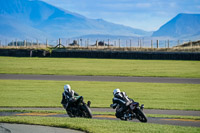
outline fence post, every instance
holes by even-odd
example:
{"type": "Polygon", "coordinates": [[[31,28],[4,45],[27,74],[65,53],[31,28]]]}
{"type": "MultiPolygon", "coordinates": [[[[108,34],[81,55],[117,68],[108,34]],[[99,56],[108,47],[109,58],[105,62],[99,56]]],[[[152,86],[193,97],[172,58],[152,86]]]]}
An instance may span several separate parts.
{"type": "Polygon", "coordinates": [[[96,40],[96,47],[98,47],[98,40],[96,40]]]}
{"type": "Polygon", "coordinates": [[[177,45],[179,45],[179,39],[177,42],[177,45]]]}
{"type": "Polygon", "coordinates": [[[48,39],[46,39],[46,49],[48,46],[48,39]]]}
{"type": "Polygon", "coordinates": [[[16,48],[17,46],[17,38],[16,40],[16,48]]]}
{"type": "Polygon", "coordinates": [[[39,44],[37,43],[39,43],[38,40],[39,39],[36,40],[37,44],[37,48],[39,44]]]}
{"type": "Polygon", "coordinates": [[[78,47],[80,46],[79,41],[79,39],[77,39],[78,47]]]}
{"type": "Polygon", "coordinates": [[[85,48],[87,45],[87,40],[85,40],[85,48]]]}
{"type": "Polygon", "coordinates": [[[15,48],[17,45],[17,40],[15,39],[14,44],[15,48]]]}
{"type": "Polygon", "coordinates": [[[144,38],[142,38],[142,46],[144,46],[145,48],[144,38]]]}
{"type": "Polygon", "coordinates": [[[80,44],[82,48],[82,37],[80,40],[81,44],[80,44]]]}
{"type": "Polygon", "coordinates": [[[157,40],[157,48],[159,48],[159,40],[157,40]]]}
{"type": "Polygon", "coordinates": [[[169,38],[168,40],[168,49],[170,47],[169,38]]]}
{"type": "Polygon", "coordinates": [[[27,47],[26,42],[26,40],[24,40],[24,46],[27,47]]]}
{"type": "Polygon", "coordinates": [[[192,42],[190,39],[190,46],[193,47],[192,42]]]}
{"type": "Polygon", "coordinates": [[[70,39],[68,39],[68,46],[70,43],[70,39]]]}
{"type": "Polygon", "coordinates": [[[89,39],[87,39],[87,48],[89,45],[89,39]]]}
{"type": "Polygon", "coordinates": [[[59,49],[61,45],[61,39],[59,37],[59,49]]]}

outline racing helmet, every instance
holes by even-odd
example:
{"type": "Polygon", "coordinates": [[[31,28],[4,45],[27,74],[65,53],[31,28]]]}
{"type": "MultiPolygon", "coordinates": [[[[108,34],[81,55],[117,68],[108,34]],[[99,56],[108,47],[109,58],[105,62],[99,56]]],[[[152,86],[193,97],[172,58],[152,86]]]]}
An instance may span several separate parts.
{"type": "Polygon", "coordinates": [[[66,84],[65,86],[64,84],[64,92],[68,93],[71,92],[71,88],[70,85],[66,84]]]}
{"type": "Polygon", "coordinates": [[[116,88],[118,89],[116,89],[113,91],[113,95],[115,95],[115,94],[120,92],[120,89],[116,88]]]}

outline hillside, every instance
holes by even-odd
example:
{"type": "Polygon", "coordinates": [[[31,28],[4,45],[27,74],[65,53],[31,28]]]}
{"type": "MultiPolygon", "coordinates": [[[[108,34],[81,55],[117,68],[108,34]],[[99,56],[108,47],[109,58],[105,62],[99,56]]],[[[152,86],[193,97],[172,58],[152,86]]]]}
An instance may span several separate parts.
{"type": "Polygon", "coordinates": [[[55,7],[42,1],[36,0],[0,0],[0,21],[0,26],[1,30],[0,33],[0,37],[9,38],[33,39],[42,39],[51,38],[55,39],[60,38],[65,38],[85,35],[90,34],[110,34],[114,35],[135,36],[140,36],[149,35],[150,33],[142,30],[136,29],[129,27],[108,22],[102,19],[90,19],[78,14],[55,7]]]}
{"type": "Polygon", "coordinates": [[[200,36],[200,14],[187,14],[181,13],[183,14],[179,14],[168,22],[162,26],[161,26],[159,30],[155,31],[152,36],[155,37],[166,37],[183,38],[199,38],[200,36]]]}

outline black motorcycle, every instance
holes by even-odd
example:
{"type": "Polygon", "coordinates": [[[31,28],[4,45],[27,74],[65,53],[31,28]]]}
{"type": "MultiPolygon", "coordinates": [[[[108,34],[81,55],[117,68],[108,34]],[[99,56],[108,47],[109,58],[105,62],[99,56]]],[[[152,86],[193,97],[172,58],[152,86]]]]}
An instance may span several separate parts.
{"type": "Polygon", "coordinates": [[[90,108],[89,109],[90,105],[90,101],[89,100],[87,104],[83,101],[83,97],[81,96],[76,96],[75,95],[74,100],[71,104],[69,108],[66,109],[66,111],[70,118],[71,117],[79,117],[92,118],[92,114],[90,108]]]}
{"type": "MultiPolygon", "coordinates": [[[[136,102],[133,101],[129,103],[127,107],[127,109],[124,113],[123,117],[120,117],[121,120],[126,120],[124,121],[135,119],[137,119],[142,122],[147,122],[147,118],[143,111],[144,106],[143,103],[140,107],[139,104],[140,103],[136,102]]],[[[120,108],[120,105],[117,105],[116,110],[120,108]]],[[[111,107],[113,107],[113,104],[111,104],[111,107]]]]}

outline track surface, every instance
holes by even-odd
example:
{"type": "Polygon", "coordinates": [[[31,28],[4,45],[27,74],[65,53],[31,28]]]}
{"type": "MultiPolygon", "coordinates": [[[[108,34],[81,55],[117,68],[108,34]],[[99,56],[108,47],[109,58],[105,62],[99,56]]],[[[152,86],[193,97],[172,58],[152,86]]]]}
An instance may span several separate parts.
{"type": "MultiPolygon", "coordinates": [[[[193,111],[177,110],[166,110],[150,109],[146,109],[143,111],[147,114],[158,114],[173,115],[191,116],[200,116],[200,111],[193,111]]],[[[63,108],[24,108],[18,107],[20,108],[12,107],[14,108],[10,107],[0,107],[1,110],[63,110],[63,108]]],[[[94,112],[115,112],[115,110],[111,108],[91,108],[91,111],[94,112]]]]}
{"type": "MultiPolygon", "coordinates": [[[[148,123],[165,124],[170,125],[187,126],[196,127],[200,127],[200,120],[181,119],[165,118],[160,118],[148,117],[148,123]]],[[[25,113],[9,112],[0,112],[0,116],[22,116],[20,117],[27,116],[32,116],[49,117],[68,117],[68,115],[66,114],[49,113],[25,113]]],[[[114,116],[110,115],[93,115],[93,119],[102,119],[113,120],[117,120],[119,121],[119,119],[118,119],[114,116]]],[[[139,121],[135,119],[130,121],[128,122],[139,122],[139,121]]],[[[92,109],[93,111],[96,109],[92,109]]],[[[146,114],[146,111],[145,112],[146,114]]]]}
{"type": "Polygon", "coordinates": [[[60,128],[45,126],[33,125],[17,124],[16,124],[0,123],[0,133],[82,133],[81,131],[77,131],[64,128],[60,128]]]}
{"type": "Polygon", "coordinates": [[[174,78],[156,77],[130,77],[112,76],[76,76],[58,75],[33,75],[15,74],[0,74],[0,79],[9,79],[26,80],[52,80],[67,81],[65,80],[72,81],[100,81],[117,82],[143,82],[160,83],[181,83],[196,84],[200,84],[200,79],[190,78],[174,78]]]}

